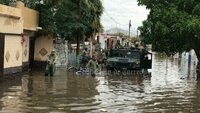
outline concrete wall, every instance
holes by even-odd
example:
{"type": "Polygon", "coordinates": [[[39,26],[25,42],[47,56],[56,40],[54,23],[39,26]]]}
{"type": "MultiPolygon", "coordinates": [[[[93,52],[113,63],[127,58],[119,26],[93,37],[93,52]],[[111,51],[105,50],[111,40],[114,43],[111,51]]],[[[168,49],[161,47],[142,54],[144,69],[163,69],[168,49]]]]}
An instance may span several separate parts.
{"type": "Polygon", "coordinates": [[[18,67],[22,66],[22,49],[21,40],[21,36],[7,35],[5,37],[5,42],[4,57],[4,68],[18,67]]]}
{"type": "Polygon", "coordinates": [[[35,51],[34,55],[35,53],[34,57],[35,55],[34,60],[37,61],[46,61],[48,53],[49,55],[50,53],[53,49],[54,47],[53,42],[53,38],[49,36],[45,36],[47,37],[40,37],[36,38],[35,43],[35,51]]]}
{"type": "Polygon", "coordinates": [[[23,3],[19,1],[16,3],[16,8],[22,9],[21,10],[21,12],[22,16],[21,16],[24,23],[23,26],[24,30],[36,31],[37,30],[36,27],[38,27],[39,21],[39,12],[31,9],[24,6],[24,3],[23,3]]]}
{"type": "Polygon", "coordinates": [[[21,14],[21,10],[20,10],[16,8],[10,7],[3,5],[0,4],[0,33],[8,33],[19,34],[23,33],[23,22],[20,18],[21,14]]]}
{"type": "Polygon", "coordinates": [[[22,66],[24,69],[24,66],[28,67],[29,63],[29,45],[30,47],[29,40],[29,36],[34,34],[35,31],[37,31],[39,17],[39,13],[38,12],[28,8],[24,7],[24,5],[21,1],[16,3],[16,8],[3,5],[0,4],[0,33],[5,36],[5,40],[4,45],[5,43],[4,50],[4,54],[5,55],[1,54],[2,55],[4,59],[3,64],[4,65],[3,74],[8,74],[12,73],[21,72],[22,70],[22,66]]]}
{"type": "Polygon", "coordinates": [[[3,55],[4,61],[4,69],[3,73],[5,74],[19,72],[21,71],[22,61],[22,50],[21,39],[21,35],[23,32],[23,22],[21,19],[21,10],[19,9],[3,5],[0,4],[0,33],[2,33],[5,37],[4,45],[5,43],[4,50],[4,57],[3,55]]]}
{"type": "Polygon", "coordinates": [[[11,7],[0,4],[0,15],[3,15],[7,17],[10,17],[19,19],[21,16],[21,11],[20,10],[13,7],[11,7]]]}
{"type": "MultiPolygon", "coordinates": [[[[181,61],[180,65],[181,69],[180,67],[181,70],[180,70],[182,74],[183,77],[187,77],[188,75],[188,77],[192,76],[196,74],[196,68],[198,61],[196,54],[194,50],[189,51],[191,52],[183,52],[181,55],[180,53],[181,57],[181,61]]],[[[179,57],[178,55],[177,59],[179,57]]]]}
{"type": "Polygon", "coordinates": [[[29,40],[29,36],[27,35],[23,35],[22,38],[22,61],[25,62],[29,62],[29,49],[30,45],[29,40]]]}

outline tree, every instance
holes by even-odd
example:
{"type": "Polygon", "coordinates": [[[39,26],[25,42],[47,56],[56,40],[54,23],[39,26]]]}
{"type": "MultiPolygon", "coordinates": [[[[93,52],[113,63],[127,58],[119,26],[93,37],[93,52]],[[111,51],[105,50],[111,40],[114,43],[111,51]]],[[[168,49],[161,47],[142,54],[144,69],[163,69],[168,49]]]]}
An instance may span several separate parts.
{"type": "Polygon", "coordinates": [[[43,27],[41,28],[43,29],[38,32],[37,31],[37,35],[51,35],[52,37],[55,36],[57,29],[56,23],[55,14],[57,11],[57,6],[63,2],[63,0],[22,0],[26,5],[38,11],[40,15],[39,16],[39,26],[43,27]]]}
{"type": "MultiPolygon", "coordinates": [[[[80,41],[81,40],[85,37],[87,38],[93,36],[98,32],[101,32],[103,29],[102,24],[101,26],[100,18],[103,12],[103,6],[101,0],[20,0],[25,3],[25,5],[38,11],[39,11],[40,15],[39,24],[43,29],[41,31],[37,32],[37,35],[45,35],[58,36],[67,40],[76,41],[77,43],[77,54],[79,53],[79,49],[80,41]]],[[[8,5],[10,3],[16,2],[16,0],[0,0],[0,4],[1,3],[8,5]]]]}
{"type": "Polygon", "coordinates": [[[81,41],[84,37],[88,38],[94,35],[95,33],[100,32],[101,32],[102,28],[103,28],[100,22],[100,18],[103,12],[103,8],[102,4],[100,0],[66,0],[68,1],[64,1],[58,6],[57,11],[55,15],[56,18],[57,34],[58,35],[61,37],[72,41],[77,42],[77,54],[79,53],[79,49],[80,39],[81,41]],[[76,41],[75,39],[74,37],[76,37],[76,41]]]}
{"type": "Polygon", "coordinates": [[[160,52],[164,52],[168,55],[174,54],[178,52],[188,51],[192,49],[194,49],[196,54],[198,58],[199,61],[200,59],[200,6],[200,1],[196,0],[158,0],[154,1],[148,0],[138,0],[140,6],[141,5],[145,5],[148,10],[149,8],[150,12],[147,19],[143,22],[143,26],[139,27],[140,32],[143,39],[146,43],[152,43],[153,46],[155,50],[160,52]]]}

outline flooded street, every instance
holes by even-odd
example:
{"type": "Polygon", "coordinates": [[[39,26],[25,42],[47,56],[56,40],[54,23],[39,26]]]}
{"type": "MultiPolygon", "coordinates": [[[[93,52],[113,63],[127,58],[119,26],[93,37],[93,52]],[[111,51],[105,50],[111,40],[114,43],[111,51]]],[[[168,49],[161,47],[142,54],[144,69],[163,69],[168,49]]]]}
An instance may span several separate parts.
{"type": "Polygon", "coordinates": [[[100,113],[104,112],[113,113],[180,113],[196,113],[200,112],[200,82],[196,81],[195,69],[191,69],[186,75],[186,69],[182,66],[180,64],[177,59],[168,59],[164,56],[159,54],[153,54],[153,69],[148,71],[150,71],[152,76],[132,75],[113,75],[102,73],[95,77],[80,75],[70,74],[63,70],[57,71],[54,77],[45,77],[43,72],[33,72],[11,81],[4,82],[0,84],[0,113],[100,113]]]}

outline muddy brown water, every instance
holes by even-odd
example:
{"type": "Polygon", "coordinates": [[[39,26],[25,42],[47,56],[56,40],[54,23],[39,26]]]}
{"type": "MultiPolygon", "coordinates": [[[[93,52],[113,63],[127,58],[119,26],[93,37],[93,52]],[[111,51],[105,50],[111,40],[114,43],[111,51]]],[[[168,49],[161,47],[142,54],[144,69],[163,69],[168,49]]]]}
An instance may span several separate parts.
{"type": "Polygon", "coordinates": [[[35,71],[28,74],[24,74],[20,79],[11,80],[0,83],[0,113],[100,113],[104,112],[113,113],[193,113],[200,113],[200,82],[196,81],[195,76],[195,72],[191,71],[189,75],[185,73],[185,69],[181,69],[180,63],[176,60],[168,59],[164,56],[159,54],[154,54],[153,61],[153,69],[148,71],[151,72],[151,76],[133,75],[113,75],[107,74],[103,71],[98,74],[95,78],[88,75],[76,75],[72,73],[67,73],[65,70],[61,69],[56,72],[54,77],[45,77],[44,73],[35,71]]]}

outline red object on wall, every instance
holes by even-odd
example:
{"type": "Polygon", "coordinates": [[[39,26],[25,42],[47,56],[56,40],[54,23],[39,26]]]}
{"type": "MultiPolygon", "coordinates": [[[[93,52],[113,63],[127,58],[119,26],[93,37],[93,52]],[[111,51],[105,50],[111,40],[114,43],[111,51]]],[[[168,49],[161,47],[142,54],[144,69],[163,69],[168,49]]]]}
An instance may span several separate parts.
{"type": "Polygon", "coordinates": [[[24,39],[22,35],[21,40],[21,44],[25,43],[24,42],[24,39]]]}
{"type": "Polygon", "coordinates": [[[111,39],[109,39],[109,49],[112,49],[113,47],[113,40],[111,39]]]}
{"type": "Polygon", "coordinates": [[[22,35],[21,40],[21,44],[22,44],[27,41],[27,36],[26,35],[22,35]]]}

